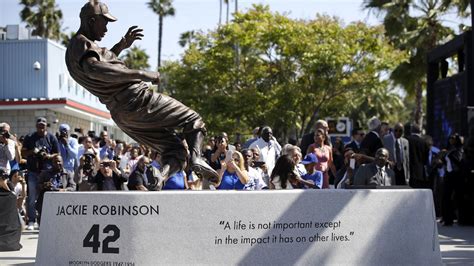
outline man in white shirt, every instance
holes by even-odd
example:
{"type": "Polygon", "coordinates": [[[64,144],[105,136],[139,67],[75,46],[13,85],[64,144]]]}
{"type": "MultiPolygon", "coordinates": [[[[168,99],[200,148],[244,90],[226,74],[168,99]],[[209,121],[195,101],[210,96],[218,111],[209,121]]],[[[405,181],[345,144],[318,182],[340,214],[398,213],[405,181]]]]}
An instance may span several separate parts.
{"type": "Polygon", "coordinates": [[[249,148],[251,149],[254,148],[258,149],[260,155],[258,160],[265,163],[268,170],[268,174],[270,175],[275,165],[275,163],[281,151],[281,147],[279,143],[274,139],[271,127],[266,126],[262,130],[261,137],[252,143],[249,148]]]}

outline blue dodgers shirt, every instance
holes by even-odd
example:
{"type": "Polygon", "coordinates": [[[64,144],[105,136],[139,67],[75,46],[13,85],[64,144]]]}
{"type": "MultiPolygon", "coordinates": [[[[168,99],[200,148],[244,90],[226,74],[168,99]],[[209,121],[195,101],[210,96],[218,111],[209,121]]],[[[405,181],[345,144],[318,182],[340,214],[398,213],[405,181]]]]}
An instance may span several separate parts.
{"type": "Polygon", "coordinates": [[[168,179],[165,184],[162,188],[162,190],[184,190],[185,188],[184,175],[184,171],[179,171],[168,179]]]}
{"type": "Polygon", "coordinates": [[[319,189],[323,188],[322,187],[323,177],[323,173],[320,171],[316,171],[312,174],[310,174],[308,173],[302,176],[303,179],[308,180],[312,180],[319,189]]]}
{"type": "Polygon", "coordinates": [[[245,185],[241,183],[241,182],[236,172],[235,173],[231,173],[226,170],[225,171],[223,175],[222,180],[218,188],[216,189],[223,190],[243,190],[245,185]]]}

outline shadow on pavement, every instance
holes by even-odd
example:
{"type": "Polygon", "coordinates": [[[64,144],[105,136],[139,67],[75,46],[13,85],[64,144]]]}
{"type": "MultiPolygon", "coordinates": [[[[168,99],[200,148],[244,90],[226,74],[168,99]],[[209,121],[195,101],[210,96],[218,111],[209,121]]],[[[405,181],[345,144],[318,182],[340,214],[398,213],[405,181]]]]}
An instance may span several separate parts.
{"type": "Polygon", "coordinates": [[[441,253],[444,265],[474,265],[474,226],[460,226],[456,224],[448,227],[442,226],[438,223],[438,229],[441,248],[441,253]]]}

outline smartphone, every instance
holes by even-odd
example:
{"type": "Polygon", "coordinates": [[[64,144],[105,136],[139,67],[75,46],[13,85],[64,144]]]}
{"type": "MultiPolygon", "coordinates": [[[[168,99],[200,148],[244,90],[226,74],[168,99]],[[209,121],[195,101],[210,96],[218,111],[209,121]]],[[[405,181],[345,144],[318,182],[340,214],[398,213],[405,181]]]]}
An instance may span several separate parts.
{"type": "Polygon", "coordinates": [[[266,163],[262,161],[256,161],[254,162],[253,163],[254,167],[260,167],[266,163]]]}
{"type": "Polygon", "coordinates": [[[225,158],[225,162],[230,162],[232,159],[232,154],[233,152],[229,150],[230,151],[227,151],[225,158]]]}
{"type": "Polygon", "coordinates": [[[353,158],[351,158],[349,162],[349,166],[351,169],[355,169],[355,159],[353,158]]]}

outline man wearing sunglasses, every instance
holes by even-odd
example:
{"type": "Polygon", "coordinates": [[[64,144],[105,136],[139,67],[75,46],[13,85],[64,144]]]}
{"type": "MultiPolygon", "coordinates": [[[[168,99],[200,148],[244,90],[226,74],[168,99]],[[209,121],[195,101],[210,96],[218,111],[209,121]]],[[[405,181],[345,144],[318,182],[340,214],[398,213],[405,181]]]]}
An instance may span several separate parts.
{"type": "Polygon", "coordinates": [[[97,190],[102,191],[110,191],[123,190],[123,183],[127,181],[127,180],[122,174],[117,167],[116,161],[106,158],[102,160],[99,166],[99,170],[95,176],[94,181],[97,185],[97,190]]]}

